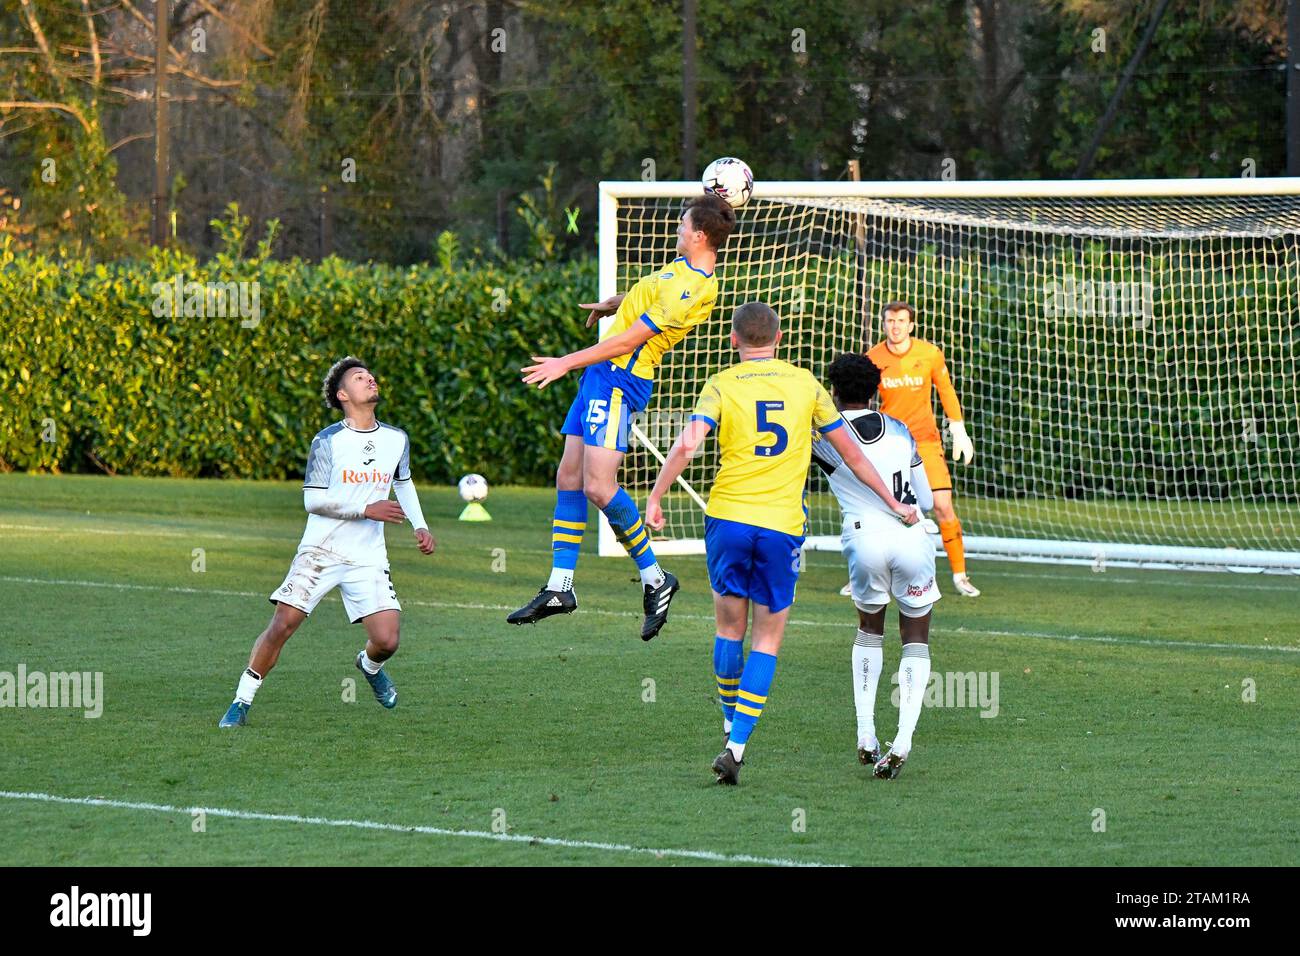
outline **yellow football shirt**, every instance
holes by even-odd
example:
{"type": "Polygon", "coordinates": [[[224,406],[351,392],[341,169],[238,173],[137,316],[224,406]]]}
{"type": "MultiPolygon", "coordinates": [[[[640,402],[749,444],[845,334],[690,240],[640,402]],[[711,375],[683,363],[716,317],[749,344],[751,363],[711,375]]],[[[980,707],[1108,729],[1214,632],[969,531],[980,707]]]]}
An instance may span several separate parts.
{"type": "Polygon", "coordinates": [[[634,351],[610,360],[613,365],[641,378],[652,379],[665,354],[697,325],[707,320],[717,298],[717,281],[713,272],[706,273],[692,266],[685,257],[678,257],[667,265],[640,279],[625,296],[613,320],[601,336],[602,340],[626,331],[639,321],[649,326],[656,334],[634,351]]]}
{"type": "Polygon", "coordinates": [[[707,421],[718,434],[722,461],[707,502],[706,515],[797,535],[804,534],[806,517],[802,499],[810,463],[812,428],[824,434],[843,425],[843,420],[825,389],[809,371],[775,358],[741,362],[708,378],[690,417],[707,421]]]}

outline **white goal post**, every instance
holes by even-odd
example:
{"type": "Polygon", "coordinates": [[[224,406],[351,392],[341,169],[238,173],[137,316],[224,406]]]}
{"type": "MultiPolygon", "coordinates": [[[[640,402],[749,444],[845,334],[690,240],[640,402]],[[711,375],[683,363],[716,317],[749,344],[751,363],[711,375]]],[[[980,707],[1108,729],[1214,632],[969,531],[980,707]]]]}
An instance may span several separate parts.
{"type": "MultiPolygon", "coordinates": [[[[916,335],[943,349],[976,451],[973,463],[949,465],[969,557],[1088,564],[1300,573],[1300,178],[962,182],[758,182],[718,260],[719,299],[711,318],[667,355],[648,408],[637,416],[622,482],[641,505],[705,378],[734,361],[727,337],[732,309],[746,300],[766,300],[783,319],[782,357],[821,375],[837,353],[865,349],[882,338],[878,314],[885,301],[905,300],[917,307],[916,335]]],[[[683,200],[701,192],[699,183],[627,181],[599,185],[599,293],[612,296],[674,256],[674,233],[683,200]]],[[[653,546],[658,554],[703,553],[703,515],[699,503],[718,464],[715,441],[683,474],[684,484],[664,501],[668,525],[653,546]]],[[[839,511],[816,469],[808,483],[809,548],[839,550],[839,511]]],[[[624,554],[602,515],[599,554],[624,554]]]]}

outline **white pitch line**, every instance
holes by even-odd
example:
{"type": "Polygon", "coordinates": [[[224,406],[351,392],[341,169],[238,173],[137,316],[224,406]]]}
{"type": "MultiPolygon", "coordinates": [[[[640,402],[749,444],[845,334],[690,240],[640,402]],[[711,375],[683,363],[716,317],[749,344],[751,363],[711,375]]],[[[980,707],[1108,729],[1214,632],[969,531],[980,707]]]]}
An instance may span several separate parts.
{"type": "MultiPolygon", "coordinates": [[[[993,570],[978,564],[978,574],[986,576],[1048,580],[1075,583],[1088,581],[1110,585],[1150,585],[1157,582],[1161,588],[1182,587],[1241,591],[1245,590],[1296,593],[1300,588],[1290,582],[1280,582],[1277,586],[1254,583],[1239,583],[1187,581],[1174,578],[1146,579],[1120,577],[1110,572],[1103,574],[1039,574],[993,570]]],[[[180,531],[146,530],[137,527],[119,529],[71,528],[0,523],[0,529],[38,533],[48,536],[71,537],[86,534],[110,536],[185,538],[200,541],[207,539],[267,541],[267,534],[218,533],[200,529],[180,531]]],[[[843,565],[842,559],[830,558],[831,552],[806,552],[809,567],[823,568],[843,565]],[[819,555],[826,555],[829,560],[820,560],[819,555]]],[[[511,547],[511,553],[552,557],[553,550],[511,547]]],[[[297,537],[297,531],[283,537],[287,542],[297,537]]],[[[1149,573],[1165,575],[1178,572],[1152,571],[1149,573]]],[[[477,550],[491,550],[485,546],[477,550]]]]}
{"type": "Polygon", "coordinates": [[[241,535],[203,531],[165,531],[159,530],[143,531],[137,528],[125,529],[84,528],[80,527],[62,528],[28,525],[0,524],[0,530],[10,530],[36,532],[48,535],[76,537],[89,534],[111,536],[172,537],[230,539],[257,539],[266,540],[266,536],[241,535]]]}
{"type": "Polygon", "coordinates": [[[259,596],[259,592],[230,590],[213,588],[195,588],[172,586],[145,585],[117,582],[103,582],[63,579],[50,579],[7,576],[0,576],[0,581],[29,584],[44,584],[60,586],[73,586],[108,589],[150,591],[186,594],[213,594],[222,596],[249,597],[259,596]]]}
{"type": "MultiPolygon", "coordinates": [[[[1179,580],[1169,581],[1151,579],[1146,580],[1113,576],[1111,572],[1091,572],[1086,575],[1081,573],[1072,575],[1001,571],[990,569],[980,569],[975,572],[980,577],[998,577],[1048,580],[1073,584],[1088,581],[1104,584],[1130,584],[1149,585],[1156,584],[1160,587],[1175,586],[1212,589],[1269,591],[1279,593],[1300,594],[1300,577],[1293,583],[1284,581],[1276,585],[1241,583],[1186,581],[1179,580]]],[[[1202,574],[1207,572],[1192,572],[1202,574]]]]}
{"type": "Polygon", "coordinates": [[[658,858],[672,857],[722,863],[742,863],[786,867],[816,867],[839,866],[815,861],[802,861],[700,850],[643,847],[634,845],[471,830],[461,830],[419,825],[404,825],[365,820],[338,819],[205,807],[187,807],[86,797],[68,797],[36,792],[0,791],[0,798],[14,800],[120,809],[192,816],[199,812],[215,817],[254,821],[340,827],[402,833],[415,833],[435,836],[468,838],[501,842],[648,855],[658,858]]]}
{"type": "MultiPolygon", "coordinates": [[[[935,626],[935,632],[974,636],[1013,637],[1120,645],[1164,647],[1183,649],[1213,649],[1243,651],[1268,651],[1300,654],[1300,646],[1264,644],[1258,645],[1217,642],[1202,642],[1146,639],[1128,636],[1086,635],[1028,631],[1011,631],[962,627],[935,626]]],[[[105,582],[77,580],[0,576],[0,581],[16,583],[162,592],[184,594],[244,597],[264,597],[262,592],[105,582]]],[[[404,604],[435,609],[481,611],[513,611],[513,607],[507,605],[457,602],[435,602],[406,599],[404,604]]],[[[853,623],[789,619],[787,625],[814,628],[848,628],[853,623]]],[[[634,612],[587,608],[585,614],[628,619],[641,618],[634,612]]],[[[713,616],[683,613],[675,616],[675,620],[714,622],[713,616]]]]}

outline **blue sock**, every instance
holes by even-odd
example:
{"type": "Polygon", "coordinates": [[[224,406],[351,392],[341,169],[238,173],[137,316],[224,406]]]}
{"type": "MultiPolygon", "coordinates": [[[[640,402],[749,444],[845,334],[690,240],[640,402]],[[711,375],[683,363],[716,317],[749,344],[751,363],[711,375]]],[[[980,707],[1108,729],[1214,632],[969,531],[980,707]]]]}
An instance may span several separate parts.
{"type": "Polygon", "coordinates": [[[745,663],[739,687],[734,720],[730,738],[733,743],[745,745],[764,708],[774,675],[777,658],[773,655],[752,650],[745,663]]]}
{"type": "Polygon", "coordinates": [[[649,568],[657,562],[650,544],[649,529],[645,527],[638,509],[632,498],[620,487],[612,499],[602,510],[608,520],[615,535],[636,563],[639,569],[649,568]]]}
{"type": "Polygon", "coordinates": [[[713,663],[718,692],[725,721],[734,721],[736,697],[744,665],[743,640],[732,640],[715,635],[713,663]]]}
{"type": "Polygon", "coordinates": [[[573,571],[576,567],[586,524],[588,501],[583,491],[558,490],[553,522],[552,546],[553,547],[553,568],[573,571]]]}

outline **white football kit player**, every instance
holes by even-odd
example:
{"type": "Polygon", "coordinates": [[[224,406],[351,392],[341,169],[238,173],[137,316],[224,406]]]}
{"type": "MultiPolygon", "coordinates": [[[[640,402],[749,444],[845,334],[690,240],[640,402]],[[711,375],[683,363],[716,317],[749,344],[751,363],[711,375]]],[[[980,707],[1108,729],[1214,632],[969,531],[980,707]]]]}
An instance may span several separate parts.
{"type": "MultiPolygon", "coordinates": [[[[920,521],[911,527],[901,524],[890,508],[852,473],[828,441],[818,440],[813,445],[813,459],[826,474],[843,512],[842,548],[849,565],[851,590],[856,607],[869,614],[888,604],[891,593],[906,617],[922,617],[941,596],[935,578],[935,551],[920,521]]],[[[874,410],[862,409],[841,412],[863,452],[901,503],[919,505],[923,511],[933,508],[933,496],[914,440],[904,423],[874,410]]]]}
{"type": "Polygon", "coordinates": [[[268,600],[292,606],[308,614],[331,589],[339,587],[349,620],[354,623],[381,610],[401,610],[390,576],[382,522],[364,517],[369,504],[387,499],[391,488],[414,530],[427,528],[411,478],[409,463],[409,439],[403,430],[378,422],[371,430],[359,431],[339,421],[316,434],[309,451],[304,484],[304,506],[309,513],[306,528],[287,578],[268,600]]]}

